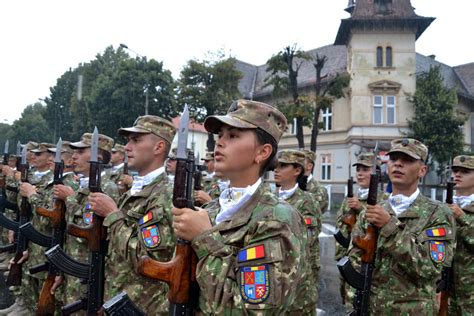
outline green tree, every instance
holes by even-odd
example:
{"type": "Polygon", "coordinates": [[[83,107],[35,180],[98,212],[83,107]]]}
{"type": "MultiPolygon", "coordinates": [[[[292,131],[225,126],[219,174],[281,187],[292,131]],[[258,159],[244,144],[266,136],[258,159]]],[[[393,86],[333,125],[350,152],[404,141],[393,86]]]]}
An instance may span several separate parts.
{"type": "Polygon", "coordinates": [[[12,125],[3,123],[0,123],[0,150],[1,150],[0,154],[3,154],[4,146],[6,141],[9,140],[9,153],[14,154],[15,152],[14,144],[16,144],[16,142],[14,142],[13,135],[12,125]]]}
{"type": "Polygon", "coordinates": [[[46,108],[40,103],[38,102],[34,104],[27,106],[23,111],[21,115],[20,119],[14,121],[12,125],[12,139],[10,140],[10,144],[16,144],[17,141],[24,143],[31,140],[41,142],[49,142],[52,138],[52,133],[49,128],[48,124],[43,115],[44,115],[46,108]]]}
{"type": "MultiPolygon", "coordinates": [[[[195,121],[203,122],[206,116],[214,114],[224,114],[228,108],[232,101],[240,97],[240,93],[238,89],[238,83],[242,76],[240,72],[235,69],[235,58],[231,57],[226,57],[222,54],[218,52],[213,59],[205,60],[201,61],[197,60],[189,60],[182,70],[178,82],[178,103],[182,109],[187,103],[195,121]]],[[[215,144],[213,135],[208,133],[207,150],[213,150],[215,144]]]]}
{"type": "Polygon", "coordinates": [[[310,123],[309,117],[311,116],[310,107],[307,106],[305,96],[300,96],[298,86],[298,73],[304,62],[313,59],[310,55],[303,51],[297,48],[296,43],[292,46],[287,46],[281,51],[271,57],[267,62],[267,70],[271,74],[264,80],[267,86],[273,86],[273,91],[272,93],[275,97],[284,99],[290,97],[292,98],[287,101],[279,101],[277,105],[287,117],[290,120],[296,119],[296,136],[299,148],[305,148],[304,141],[303,126],[308,126],[310,123]]]}
{"type": "Polygon", "coordinates": [[[439,67],[433,67],[429,71],[418,74],[416,83],[417,87],[415,93],[410,99],[414,107],[414,116],[409,122],[409,126],[413,132],[410,136],[419,140],[428,146],[429,150],[428,164],[433,167],[434,161],[438,161],[438,176],[444,172],[446,164],[455,156],[462,153],[464,137],[461,128],[466,119],[456,115],[455,108],[458,102],[456,91],[445,86],[440,71],[439,67]]]}

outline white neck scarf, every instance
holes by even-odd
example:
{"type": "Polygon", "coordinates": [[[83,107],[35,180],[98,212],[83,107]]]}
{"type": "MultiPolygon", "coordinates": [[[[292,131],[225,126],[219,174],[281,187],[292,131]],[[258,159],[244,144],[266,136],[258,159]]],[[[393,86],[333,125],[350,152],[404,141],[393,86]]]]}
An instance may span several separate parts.
{"type": "Polygon", "coordinates": [[[216,223],[218,224],[230,218],[250,199],[257,189],[262,182],[261,178],[259,178],[256,183],[252,185],[245,188],[236,188],[232,187],[224,189],[221,193],[219,198],[220,210],[216,218],[216,223]]]}
{"type": "Polygon", "coordinates": [[[133,177],[133,182],[132,186],[130,190],[131,191],[131,195],[133,195],[141,191],[144,187],[150,183],[165,171],[165,170],[164,166],[163,166],[159,168],[153,171],[152,171],[144,176],[139,176],[137,175],[133,177]]]}
{"type": "Polygon", "coordinates": [[[48,170],[42,171],[36,171],[34,172],[34,176],[38,178],[39,179],[40,179],[44,176],[49,172],[50,172],[49,168],[48,170]]]}
{"type": "Polygon", "coordinates": [[[391,194],[390,194],[389,198],[389,202],[397,217],[402,213],[415,201],[418,196],[420,192],[418,188],[417,189],[413,194],[408,197],[402,194],[395,195],[391,194]]]}
{"type": "Polygon", "coordinates": [[[121,164],[114,166],[112,166],[112,170],[115,171],[116,171],[122,167],[123,167],[124,163],[121,163],[121,164]]]}
{"type": "Polygon", "coordinates": [[[468,196],[454,196],[453,199],[454,203],[458,204],[461,208],[463,208],[471,204],[474,200],[474,194],[472,194],[468,196]]]}
{"type": "Polygon", "coordinates": [[[298,183],[296,183],[294,187],[287,190],[282,190],[281,187],[278,193],[280,199],[286,200],[290,198],[295,192],[298,187],[298,183]]]}
{"type": "Polygon", "coordinates": [[[89,177],[83,177],[79,179],[80,188],[83,189],[87,187],[88,187],[89,181],[89,177]]]}
{"type": "Polygon", "coordinates": [[[369,188],[360,188],[359,186],[358,191],[358,198],[362,200],[366,200],[368,196],[369,190],[369,188]]]}
{"type": "Polygon", "coordinates": [[[312,180],[313,176],[311,173],[307,178],[307,183],[308,183],[312,180]]]}

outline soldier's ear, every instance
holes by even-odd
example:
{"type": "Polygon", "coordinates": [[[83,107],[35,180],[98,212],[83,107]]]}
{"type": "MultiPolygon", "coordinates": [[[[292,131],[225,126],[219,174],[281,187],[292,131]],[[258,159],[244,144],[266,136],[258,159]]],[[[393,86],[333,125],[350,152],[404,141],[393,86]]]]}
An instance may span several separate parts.
{"type": "Polygon", "coordinates": [[[167,155],[166,150],[167,149],[166,142],[163,140],[161,139],[156,142],[155,141],[154,150],[154,154],[157,155],[167,155]]]}

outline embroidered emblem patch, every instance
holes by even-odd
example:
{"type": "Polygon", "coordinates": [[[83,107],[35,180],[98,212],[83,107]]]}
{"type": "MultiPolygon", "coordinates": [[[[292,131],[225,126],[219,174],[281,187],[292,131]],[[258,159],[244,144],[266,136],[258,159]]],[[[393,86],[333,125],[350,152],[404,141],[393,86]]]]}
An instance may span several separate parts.
{"type": "Polygon", "coordinates": [[[430,254],[433,261],[439,263],[444,261],[445,259],[446,252],[445,243],[440,241],[430,241],[430,254]]]}
{"type": "Polygon", "coordinates": [[[149,212],[139,220],[139,225],[141,225],[153,219],[153,215],[151,211],[149,212]]]}
{"type": "Polygon", "coordinates": [[[83,222],[87,225],[89,225],[93,223],[93,214],[94,214],[91,210],[90,204],[88,203],[86,203],[85,212],[83,214],[83,222]]]}
{"type": "Polygon", "coordinates": [[[445,228],[436,228],[434,229],[430,229],[426,230],[426,233],[428,237],[441,237],[446,236],[446,232],[445,228]]]}
{"type": "Polygon", "coordinates": [[[161,239],[159,232],[158,226],[156,225],[150,225],[150,226],[142,228],[141,231],[142,237],[147,248],[153,248],[157,247],[160,243],[161,239]]]}
{"type": "Polygon", "coordinates": [[[305,224],[307,225],[311,225],[312,223],[312,222],[311,218],[305,218],[305,224]]]}
{"type": "Polygon", "coordinates": [[[240,268],[241,280],[241,293],[244,300],[249,303],[256,304],[261,303],[266,300],[269,295],[270,291],[269,280],[269,273],[267,265],[262,265],[260,266],[244,267],[240,268]]]}
{"type": "Polygon", "coordinates": [[[253,260],[263,258],[265,257],[265,249],[264,244],[253,247],[252,247],[239,251],[238,256],[238,262],[241,262],[253,260]]]}

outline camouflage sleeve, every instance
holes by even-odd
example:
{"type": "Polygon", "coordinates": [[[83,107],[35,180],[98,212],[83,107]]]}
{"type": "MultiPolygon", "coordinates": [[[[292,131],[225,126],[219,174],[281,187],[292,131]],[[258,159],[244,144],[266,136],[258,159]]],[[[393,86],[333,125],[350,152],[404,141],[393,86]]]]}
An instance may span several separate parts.
{"type": "Polygon", "coordinates": [[[463,243],[466,248],[472,253],[474,253],[474,213],[467,213],[467,211],[464,215],[456,219],[457,225],[457,243],[463,243]]]}
{"type": "Polygon", "coordinates": [[[204,314],[253,315],[278,315],[287,313],[290,305],[294,300],[296,291],[295,287],[299,282],[304,264],[300,261],[305,257],[305,240],[300,227],[295,230],[296,223],[291,223],[272,218],[265,218],[253,224],[245,238],[247,242],[242,249],[227,245],[220,232],[214,228],[201,234],[192,241],[192,245],[199,259],[196,275],[201,290],[200,299],[200,308],[204,314]],[[250,262],[245,259],[249,250],[257,254],[255,259],[250,262]],[[252,288],[245,285],[254,282],[260,284],[260,288],[252,288]],[[260,255],[257,248],[261,249],[260,255]]]}
{"type": "MultiPolygon", "coordinates": [[[[337,228],[342,232],[344,236],[349,237],[350,237],[348,233],[348,226],[343,223],[343,219],[345,215],[349,212],[349,208],[347,203],[347,196],[342,202],[340,207],[336,215],[336,228],[337,228]]],[[[343,248],[337,241],[335,244],[336,248],[335,253],[335,259],[337,260],[341,259],[345,254],[346,256],[347,249],[343,248]]]]}
{"type": "Polygon", "coordinates": [[[393,269],[413,280],[419,279],[432,280],[439,276],[442,268],[446,266],[451,266],[455,241],[455,230],[452,217],[449,213],[449,209],[441,205],[438,205],[424,227],[418,228],[417,232],[410,229],[396,217],[392,216],[390,220],[380,231],[377,248],[380,257],[389,256],[396,258],[393,269]],[[445,233],[440,236],[433,232],[442,228],[445,233]],[[442,249],[443,254],[439,255],[442,249]]]}
{"type": "Polygon", "coordinates": [[[119,200],[121,196],[121,195],[119,191],[118,186],[113,182],[109,180],[108,180],[102,185],[102,189],[104,193],[105,194],[112,198],[117,204],[119,200]]]}
{"type": "Polygon", "coordinates": [[[318,184],[317,188],[314,194],[316,199],[319,203],[321,208],[321,213],[323,214],[328,210],[329,198],[326,188],[320,184],[318,184]]]}

